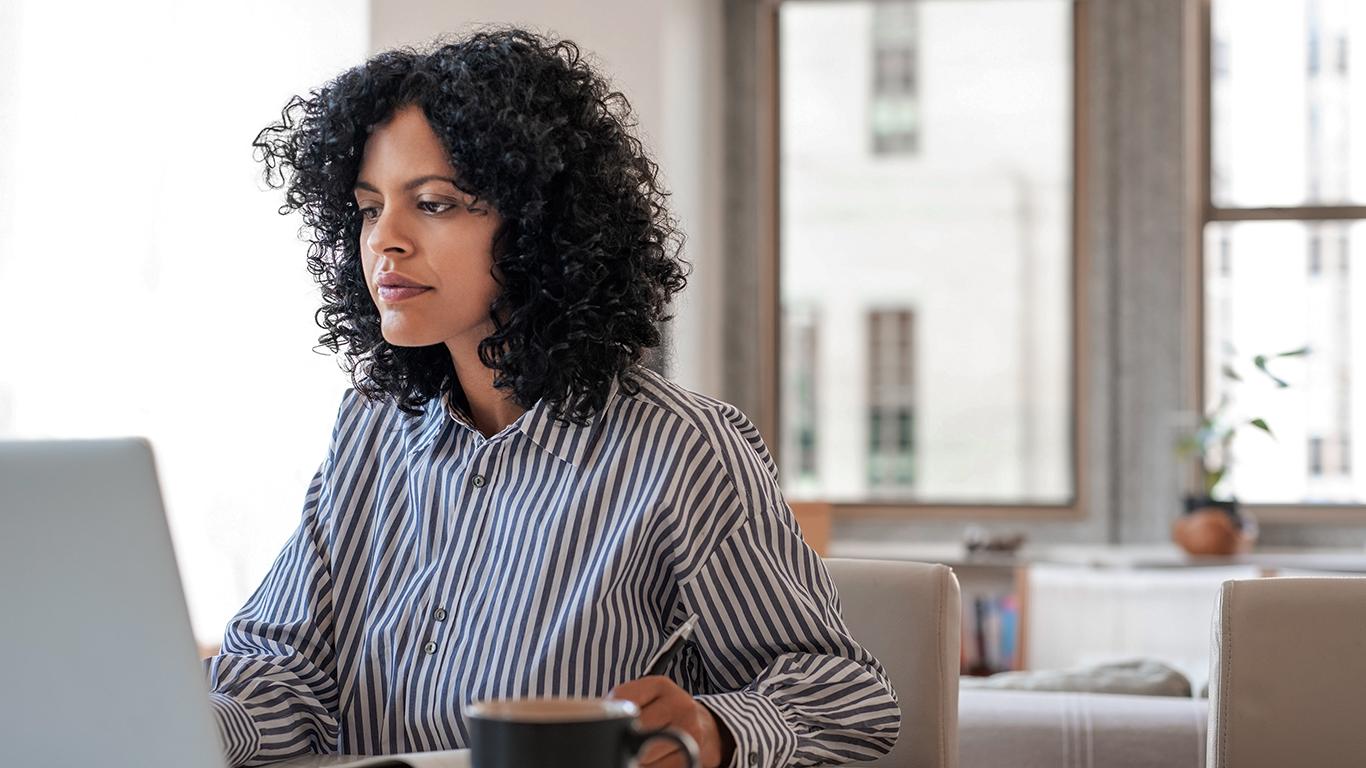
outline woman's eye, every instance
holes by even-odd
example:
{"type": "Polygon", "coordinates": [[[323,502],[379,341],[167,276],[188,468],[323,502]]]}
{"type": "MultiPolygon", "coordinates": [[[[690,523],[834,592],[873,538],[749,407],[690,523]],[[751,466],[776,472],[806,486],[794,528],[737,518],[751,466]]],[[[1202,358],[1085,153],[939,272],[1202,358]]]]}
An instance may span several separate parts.
{"type": "Polygon", "coordinates": [[[359,212],[363,220],[367,222],[372,222],[378,219],[381,209],[377,206],[360,206],[359,212]]]}
{"type": "Polygon", "coordinates": [[[435,214],[443,213],[454,208],[454,204],[436,201],[419,201],[417,207],[421,210],[428,213],[435,214]]]}

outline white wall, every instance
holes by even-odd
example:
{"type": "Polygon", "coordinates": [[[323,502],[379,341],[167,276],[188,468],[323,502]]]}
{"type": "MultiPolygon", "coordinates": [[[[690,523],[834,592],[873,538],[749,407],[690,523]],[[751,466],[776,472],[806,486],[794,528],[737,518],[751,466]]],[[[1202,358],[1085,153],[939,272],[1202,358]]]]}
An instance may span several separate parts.
{"type": "Polygon", "coordinates": [[[250,142],[291,97],[364,57],[368,10],[364,0],[241,0],[225,3],[3,0],[0,9],[0,287],[0,437],[71,438],[146,435],[155,448],[174,539],[196,634],[211,642],[259,582],[297,521],[306,484],[322,459],[345,379],[331,358],[311,353],[320,330],[312,323],[318,295],[305,269],[297,221],[279,216],[280,193],[262,189],[250,142]]]}
{"type": "Polygon", "coordinates": [[[677,303],[669,375],[686,387],[715,396],[720,391],[719,263],[721,223],[721,123],[722,117],[720,0],[500,0],[371,0],[371,49],[377,51],[401,45],[419,45],[441,35],[463,32],[482,24],[512,24],[572,40],[595,58],[600,70],[627,96],[640,119],[640,135],[663,168],[666,186],[672,190],[671,204],[688,238],[683,255],[694,267],[689,287],[677,303]]]}

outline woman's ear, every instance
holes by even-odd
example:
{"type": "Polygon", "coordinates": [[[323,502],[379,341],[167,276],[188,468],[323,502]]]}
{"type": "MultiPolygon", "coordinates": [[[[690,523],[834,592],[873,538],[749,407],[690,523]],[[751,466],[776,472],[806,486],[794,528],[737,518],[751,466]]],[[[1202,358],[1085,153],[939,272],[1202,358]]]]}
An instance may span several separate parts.
{"type": "Polygon", "coordinates": [[[512,251],[515,242],[512,223],[504,217],[502,222],[492,240],[492,254],[494,258],[495,264],[505,256],[512,251]]]}

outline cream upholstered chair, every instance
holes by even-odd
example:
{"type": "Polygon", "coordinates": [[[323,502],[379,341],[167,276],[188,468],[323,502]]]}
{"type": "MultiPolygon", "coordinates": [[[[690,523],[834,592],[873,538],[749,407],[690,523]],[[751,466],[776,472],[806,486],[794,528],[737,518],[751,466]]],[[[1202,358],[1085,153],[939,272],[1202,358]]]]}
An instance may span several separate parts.
{"type": "Polygon", "coordinates": [[[1320,768],[1366,765],[1366,578],[1286,578],[1227,581],[1223,584],[1215,613],[1211,651],[1208,768],[1264,768],[1299,765],[1320,768]]]}
{"type": "Polygon", "coordinates": [[[825,562],[838,591],[845,621],[854,638],[878,658],[887,672],[898,695],[902,713],[900,735],[893,751],[879,760],[861,765],[889,768],[958,768],[958,683],[960,656],[960,597],[958,581],[949,567],[899,561],[829,559],[825,562]]]}

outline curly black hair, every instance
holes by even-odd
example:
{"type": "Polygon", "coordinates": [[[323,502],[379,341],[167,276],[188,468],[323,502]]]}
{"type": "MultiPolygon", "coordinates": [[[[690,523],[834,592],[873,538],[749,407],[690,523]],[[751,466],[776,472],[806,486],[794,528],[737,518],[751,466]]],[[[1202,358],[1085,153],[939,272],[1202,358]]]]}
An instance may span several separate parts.
{"type": "Polygon", "coordinates": [[[495,276],[503,290],[489,310],[496,330],[479,344],[480,360],[495,371],[495,385],[526,409],[544,398],[559,418],[582,425],[604,405],[614,379],[629,392],[636,391],[635,373],[646,350],[660,345],[667,304],[685,286],[687,266],[679,257],[682,237],[666,206],[657,166],[631,131],[636,126],[627,100],[590,67],[573,42],[551,40],[521,29],[485,30],[427,51],[400,49],[381,53],[305,97],[296,96],[253,143],[268,185],[286,190],[281,213],[301,212],[309,237],[308,268],[320,285],[323,304],[317,315],[323,347],[339,352],[358,392],[370,400],[389,399],[409,414],[448,392],[456,405],[468,406],[445,345],[408,348],[391,345],[382,338],[379,314],[367,288],[360,257],[361,215],[353,196],[365,142],[372,129],[407,106],[419,106],[448,153],[462,191],[494,207],[506,222],[495,238],[495,276]]]}

